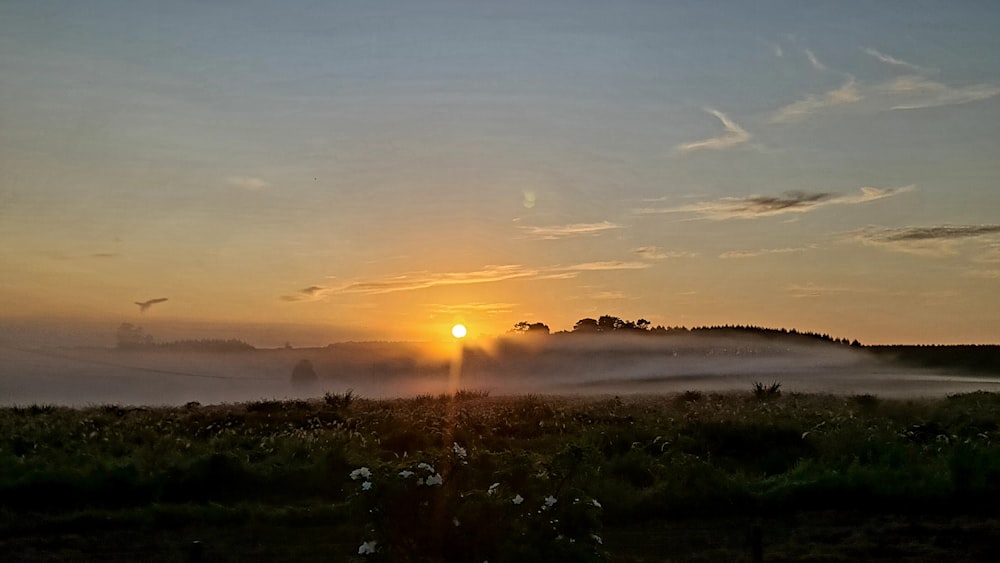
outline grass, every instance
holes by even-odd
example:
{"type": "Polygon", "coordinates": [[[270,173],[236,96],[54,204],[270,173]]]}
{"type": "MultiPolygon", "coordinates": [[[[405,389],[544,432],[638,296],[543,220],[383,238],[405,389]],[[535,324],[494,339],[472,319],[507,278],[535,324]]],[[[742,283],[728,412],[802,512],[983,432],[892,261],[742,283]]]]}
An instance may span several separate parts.
{"type": "Polygon", "coordinates": [[[142,552],[141,560],[184,560],[193,537],[219,559],[267,556],[305,560],[483,560],[641,561],[747,559],[749,529],[761,525],[768,558],[838,560],[832,545],[869,560],[947,556],[949,549],[916,529],[929,526],[935,538],[961,536],[963,559],[987,558],[997,535],[967,522],[995,522],[1000,492],[1000,394],[976,393],[935,400],[888,400],[869,395],[849,397],[779,393],[777,383],[742,393],[689,392],[666,396],[602,397],[493,396],[477,391],[394,400],[368,400],[346,392],[311,401],[258,401],[241,404],[163,408],[106,405],[77,409],[40,405],[0,409],[0,552],[19,553],[21,559],[59,558],[93,560],[142,552]],[[883,556],[875,552],[878,534],[844,530],[848,519],[892,528],[904,546],[883,556]],[[380,545],[375,555],[357,556],[358,546],[371,539],[380,545]],[[350,478],[358,468],[368,468],[371,478],[350,478]],[[803,514],[819,515],[812,529],[803,514]],[[632,530],[652,530],[637,539],[632,530]]]}

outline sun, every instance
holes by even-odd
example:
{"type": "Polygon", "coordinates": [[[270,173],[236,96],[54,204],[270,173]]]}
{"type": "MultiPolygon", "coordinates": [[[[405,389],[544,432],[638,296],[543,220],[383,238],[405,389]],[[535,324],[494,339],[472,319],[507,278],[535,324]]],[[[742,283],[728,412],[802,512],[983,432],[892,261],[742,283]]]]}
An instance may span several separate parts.
{"type": "Polygon", "coordinates": [[[467,328],[462,324],[455,324],[451,329],[451,333],[455,338],[460,339],[467,335],[467,328]]]}

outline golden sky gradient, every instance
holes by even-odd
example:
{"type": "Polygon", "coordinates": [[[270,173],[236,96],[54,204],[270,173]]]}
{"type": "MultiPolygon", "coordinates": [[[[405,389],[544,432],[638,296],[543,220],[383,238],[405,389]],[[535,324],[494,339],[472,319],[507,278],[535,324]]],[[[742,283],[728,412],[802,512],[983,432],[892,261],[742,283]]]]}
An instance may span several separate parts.
{"type": "Polygon", "coordinates": [[[294,2],[282,3],[36,2],[13,0],[0,7],[0,323],[94,321],[100,326],[132,321],[165,331],[198,325],[217,327],[220,337],[262,334],[259,328],[287,326],[297,344],[322,344],[336,340],[430,340],[446,337],[456,321],[468,325],[470,337],[501,334],[521,319],[567,330],[580,318],[608,314],[670,326],[747,324],[808,330],[875,343],[1000,343],[1000,110],[1000,7],[979,3],[841,2],[819,7],[798,2],[492,2],[294,2]],[[167,297],[141,314],[134,302],[167,297]]]}

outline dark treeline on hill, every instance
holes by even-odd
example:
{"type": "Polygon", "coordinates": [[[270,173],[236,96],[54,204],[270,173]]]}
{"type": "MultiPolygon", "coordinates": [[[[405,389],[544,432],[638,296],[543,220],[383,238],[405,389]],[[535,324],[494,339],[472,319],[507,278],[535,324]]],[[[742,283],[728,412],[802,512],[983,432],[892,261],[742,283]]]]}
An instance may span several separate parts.
{"type": "MultiPolygon", "coordinates": [[[[778,329],[768,328],[751,325],[719,325],[688,328],[683,326],[665,327],[661,325],[653,326],[651,322],[643,318],[633,321],[610,315],[604,315],[597,318],[584,318],[577,321],[571,331],[560,331],[551,335],[556,336],[586,334],[616,334],[620,335],[633,334],[657,336],[673,335],[733,336],[750,334],[768,337],[786,337],[815,340],[857,347],[861,347],[861,343],[857,340],[850,341],[845,338],[836,338],[826,334],[782,328],[778,329]]],[[[547,336],[551,334],[548,326],[541,322],[520,321],[507,334],[534,336],[547,336]]]]}
{"type": "Polygon", "coordinates": [[[1000,346],[994,345],[884,345],[880,346],[868,346],[867,349],[874,353],[900,363],[916,366],[929,368],[950,367],[980,373],[1000,373],[1000,346]]]}
{"type": "Polygon", "coordinates": [[[156,342],[151,335],[146,333],[142,327],[128,323],[122,323],[116,331],[117,348],[132,350],[151,350],[201,352],[234,352],[255,350],[255,347],[244,341],[236,339],[186,339],[167,342],[156,342]]]}

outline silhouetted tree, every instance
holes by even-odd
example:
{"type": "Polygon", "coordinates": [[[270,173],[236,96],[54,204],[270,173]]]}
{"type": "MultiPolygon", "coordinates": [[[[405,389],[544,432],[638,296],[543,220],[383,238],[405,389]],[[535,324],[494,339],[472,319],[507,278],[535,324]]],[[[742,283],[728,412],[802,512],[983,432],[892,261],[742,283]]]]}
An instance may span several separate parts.
{"type": "Polygon", "coordinates": [[[529,323],[525,321],[520,321],[514,325],[514,327],[508,332],[515,334],[520,334],[533,336],[550,335],[550,328],[542,322],[529,323]]]}
{"type": "Polygon", "coordinates": [[[618,317],[607,315],[602,315],[597,322],[599,331],[604,332],[611,332],[623,328],[625,323],[618,317]]]}
{"type": "Polygon", "coordinates": [[[294,367],[291,376],[291,384],[298,386],[307,386],[315,383],[318,379],[317,375],[310,360],[306,359],[301,359],[294,367]]]}
{"type": "Polygon", "coordinates": [[[600,331],[599,325],[597,320],[590,318],[585,318],[578,321],[573,328],[573,332],[584,333],[595,333],[600,331]]]}

